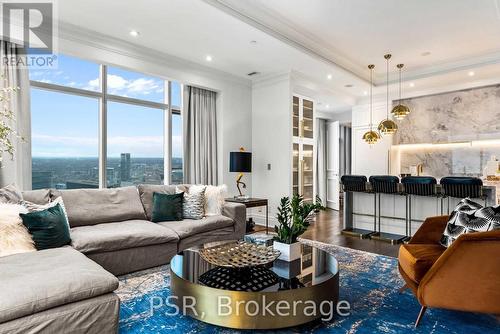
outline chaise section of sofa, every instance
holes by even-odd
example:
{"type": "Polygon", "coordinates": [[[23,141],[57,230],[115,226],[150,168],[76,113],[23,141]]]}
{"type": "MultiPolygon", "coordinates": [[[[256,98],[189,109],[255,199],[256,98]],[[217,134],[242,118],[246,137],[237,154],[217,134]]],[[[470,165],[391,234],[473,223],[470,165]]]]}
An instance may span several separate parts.
{"type": "Polygon", "coordinates": [[[168,263],[172,257],[176,254],[178,238],[175,233],[147,220],[136,187],[122,187],[124,188],[104,189],[52,190],[51,198],[61,196],[66,208],[71,229],[72,247],[81,252],[115,275],[120,275],[168,263]]]}
{"type": "Polygon", "coordinates": [[[119,299],[113,292],[118,286],[117,278],[79,252],[69,247],[65,247],[34,252],[12,255],[0,258],[0,333],[112,333],[116,333],[118,328],[119,304],[119,299]]]}

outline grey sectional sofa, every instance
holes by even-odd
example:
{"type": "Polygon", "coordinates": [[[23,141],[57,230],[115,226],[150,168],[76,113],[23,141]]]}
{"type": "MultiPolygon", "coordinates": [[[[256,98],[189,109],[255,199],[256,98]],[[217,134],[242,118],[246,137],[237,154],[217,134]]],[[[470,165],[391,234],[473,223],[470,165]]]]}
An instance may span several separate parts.
{"type": "Polygon", "coordinates": [[[61,195],[68,215],[72,242],[70,246],[30,253],[18,254],[0,258],[0,333],[64,333],[68,332],[107,333],[117,332],[119,301],[113,291],[118,287],[118,279],[111,274],[120,275],[168,263],[175,254],[196,244],[224,240],[241,239],[245,233],[246,211],[244,204],[226,203],[223,209],[222,215],[206,217],[201,220],[189,220],[154,223],[150,221],[154,192],[175,193],[175,186],[141,185],[137,187],[127,187],[111,189],[45,190],[26,191],[22,194],[25,200],[40,204],[45,203],[61,195]]]}

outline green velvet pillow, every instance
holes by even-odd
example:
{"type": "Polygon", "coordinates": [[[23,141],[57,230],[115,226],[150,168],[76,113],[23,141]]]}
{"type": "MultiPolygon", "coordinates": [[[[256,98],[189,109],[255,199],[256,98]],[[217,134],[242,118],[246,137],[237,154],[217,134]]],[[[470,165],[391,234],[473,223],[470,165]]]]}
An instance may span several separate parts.
{"type": "Polygon", "coordinates": [[[172,221],[178,221],[183,219],[183,199],[184,193],[170,194],[165,194],[154,192],[153,197],[152,220],[153,222],[172,221]]]}
{"type": "Polygon", "coordinates": [[[37,250],[40,250],[60,247],[68,244],[71,242],[68,222],[60,204],[58,204],[45,210],[33,212],[25,214],[20,213],[23,223],[31,234],[37,250]]]}

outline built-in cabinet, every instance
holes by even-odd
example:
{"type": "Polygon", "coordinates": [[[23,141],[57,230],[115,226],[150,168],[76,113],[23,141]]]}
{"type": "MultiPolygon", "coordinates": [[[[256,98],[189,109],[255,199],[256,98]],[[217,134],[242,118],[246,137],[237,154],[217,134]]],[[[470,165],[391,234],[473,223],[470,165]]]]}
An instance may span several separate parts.
{"type": "Polygon", "coordinates": [[[293,129],[292,150],[292,194],[300,194],[304,197],[304,201],[311,202],[314,200],[316,192],[316,182],[314,154],[315,152],[315,130],[314,112],[315,104],[311,99],[294,94],[292,104],[292,125],[293,129]]]}

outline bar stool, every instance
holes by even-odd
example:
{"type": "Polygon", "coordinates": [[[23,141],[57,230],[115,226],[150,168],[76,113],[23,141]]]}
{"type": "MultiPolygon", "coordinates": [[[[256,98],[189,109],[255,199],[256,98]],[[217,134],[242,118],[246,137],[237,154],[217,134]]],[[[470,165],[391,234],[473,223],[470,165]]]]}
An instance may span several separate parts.
{"type": "Polygon", "coordinates": [[[405,193],[407,202],[406,207],[406,232],[407,240],[411,239],[412,233],[411,227],[412,221],[412,209],[411,196],[437,196],[437,188],[436,186],[437,182],[434,177],[422,176],[409,176],[403,178],[401,182],[404,186],[404,193],[405,193]]]}
{"type": "Polygon", "coordinates": [[[373,239],[389,242],[392,244],[401,243],[407,236],[383,232],[381,230],[381,194],[402,194],[399,190],[399,179],[397,176],[385,175],[379,176],[371,176],[369,179],[373,191],[375,195],[375,227],[376,232],[370,236],[373,239]],[[377,208],[377,194],[378,196],[378,211],[377,208]],[[378,229],[377,226],[377,213],[378,215],[378,229]]]}
{"type": "Polygon", "coordinates": [[[367,180],[366,176],[358,175],[343,175],[341,178],[341,182],[344,193],[344,229],[340,232],[345,235],[354,236],[358,237],[362,239],[367,238],[374,233],[374,231],[363,229],[353,227],[353,222],[352,218],[353,214],[352,202],[353,204],[352,193],[355,192],[367,192],[367,180]]]}
{"type": "Polygon", "coordinates": [[[486,207],[486,198],[483,194],[483,183],[481,179],[476,177],[461,177],[450,176],[442,178],[440,181],[442,199],[441,202],[441,212],[443,215],[443,199],[446,198],[448,199],[447,207],[448,215],[450,211],[450,197],[458,198],[462,199],[467,197],[472,198],[479,198],[483,200],[486,207]]]}

